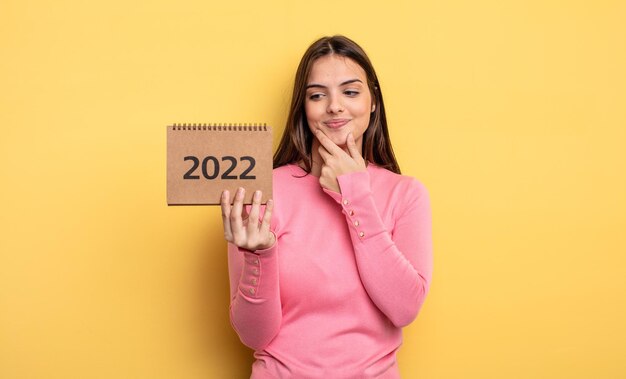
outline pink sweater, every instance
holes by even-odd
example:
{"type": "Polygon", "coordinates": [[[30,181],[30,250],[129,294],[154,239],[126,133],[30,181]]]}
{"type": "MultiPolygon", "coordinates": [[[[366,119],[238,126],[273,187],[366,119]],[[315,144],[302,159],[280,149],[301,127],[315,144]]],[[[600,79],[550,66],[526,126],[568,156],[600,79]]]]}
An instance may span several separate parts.
{"type": "Polygon", "coordinates": [[[270,248],[253,252],[229,244],[229,267],[231,296],[230,315],[232,324],[243,343],[256,351],[251,378],[359,378],[399,378],[396,353],[402,341],[401,328],[412,322],[418,314],[429,288],[432,272],[431,212],[428,190],[416,179],[396,174],[369,163],[366,172],[352,173],[338,177],[341,194],[322,189],[316,176],[308,175],[296,165],[288,165],[275,169],[273,176],[275,204],[271,227],[278,241],[270,248]]]}

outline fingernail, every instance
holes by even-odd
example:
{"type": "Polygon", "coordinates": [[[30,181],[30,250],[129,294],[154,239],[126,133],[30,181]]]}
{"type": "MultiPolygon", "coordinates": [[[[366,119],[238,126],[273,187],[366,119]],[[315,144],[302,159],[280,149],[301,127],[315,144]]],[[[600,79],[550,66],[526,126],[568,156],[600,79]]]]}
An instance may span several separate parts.
{"type": "Polygon", "coordinates": [[[244,190],[242,187],[239,187],[237,191],[237,196],[239,197],[243,196],[244,190]]]}
{"type": "Polygon", "coordinates": [[[257,201],[260,199],[261,195],[261,191],[257,190],[256,192],[255,190],[254,196],[254,200],[257,201]]]}

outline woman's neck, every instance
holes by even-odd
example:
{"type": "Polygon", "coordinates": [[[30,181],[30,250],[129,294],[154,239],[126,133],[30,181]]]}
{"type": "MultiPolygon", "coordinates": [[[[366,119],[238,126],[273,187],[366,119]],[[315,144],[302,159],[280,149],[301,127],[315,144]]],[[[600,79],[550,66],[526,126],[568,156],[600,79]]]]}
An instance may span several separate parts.
{"type": "Polygon", "coordinates": [[[318,140],[314,138],[312,145],[311,154],[311,170],[310,174],[317,177],[321,177],[321,169],[324,163],[322,158],[319,152],[320,145],[318,140]]]}

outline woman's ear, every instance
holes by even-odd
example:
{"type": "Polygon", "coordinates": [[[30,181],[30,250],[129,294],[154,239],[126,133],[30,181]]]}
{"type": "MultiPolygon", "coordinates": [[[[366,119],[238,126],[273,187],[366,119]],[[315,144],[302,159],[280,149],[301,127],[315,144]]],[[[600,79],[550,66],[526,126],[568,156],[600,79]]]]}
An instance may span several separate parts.
{"type": "Polygon", "coordinates": [[[376,93],[378,90],[378,86],[374,86],[374,91],[372,91],[371,96],[372,102],[371,109],[371,113],[373,113],[376,109],[376,100],[377,98],[376,93]]]}

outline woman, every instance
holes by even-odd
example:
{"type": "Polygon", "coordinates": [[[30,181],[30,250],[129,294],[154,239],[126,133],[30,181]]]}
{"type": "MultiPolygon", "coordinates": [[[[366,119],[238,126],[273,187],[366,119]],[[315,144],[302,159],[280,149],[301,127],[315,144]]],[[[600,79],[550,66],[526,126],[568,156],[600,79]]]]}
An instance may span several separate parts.
{"type": "Polygon", "coordinates": [[[252,207],[243,207],[243,189],[238,189],[231,206],[231,196],[226,190],[221,198],[225,237],[229,243],[229,269],[231,289],[231,322],[243,343],[256,351],[251,378],[400,378],[395,355],[401,343],[401,329],[416,317],[429,289],[432,267],[431,220],[428,191],[418,180],[401,175],[390,144],[381,89],[373,67],[362,49],[345,36],[323,37],[312,44],[304,55],[297,70],[291,107],[285,131],[274,158],[273,197],[262,210],[259,191],[254,193],[252,207]]]}

